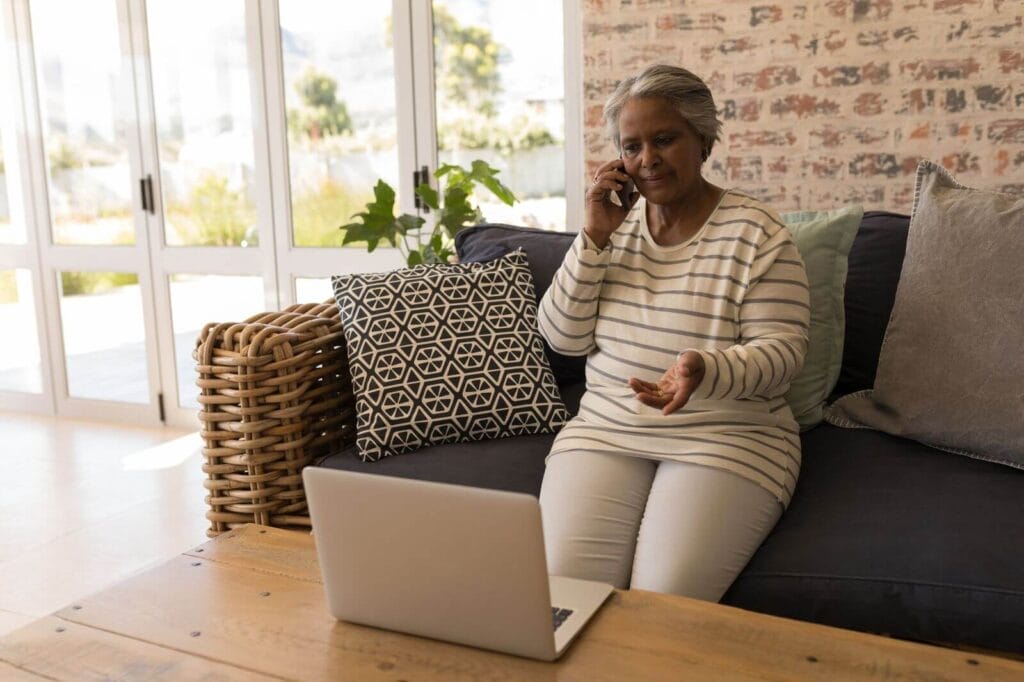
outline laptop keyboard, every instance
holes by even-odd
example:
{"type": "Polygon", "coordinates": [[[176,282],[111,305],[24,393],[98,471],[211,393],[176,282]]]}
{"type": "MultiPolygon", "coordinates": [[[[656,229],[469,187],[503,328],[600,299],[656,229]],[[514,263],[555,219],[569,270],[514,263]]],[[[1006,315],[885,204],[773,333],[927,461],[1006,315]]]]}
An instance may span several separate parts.
{"type": "Polygon", "coordinates": [[[570,609],[564,609],[556,607],[552,607],[552,612],[554,628],[556,631],[574,611],[570,609]]]}

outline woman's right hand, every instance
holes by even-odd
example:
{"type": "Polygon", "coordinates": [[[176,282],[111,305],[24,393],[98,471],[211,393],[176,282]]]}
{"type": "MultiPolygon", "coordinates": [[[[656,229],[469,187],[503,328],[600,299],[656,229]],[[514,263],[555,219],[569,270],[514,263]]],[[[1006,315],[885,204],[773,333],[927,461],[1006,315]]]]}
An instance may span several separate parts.
{"type": "Polygon", "coordinates": [[[615,159],[600,166],[595,174],[594,182],[586,193],[586,202],[584,231],[599,249],[603,249],[607,244],[612,234],[622,225],[628,212],[639,196],[639,192],[632,190],[627,207],[620,206],[612,202],[612,193],[623,189],[632,180],[625,171],[622,159],[615,159]]]}

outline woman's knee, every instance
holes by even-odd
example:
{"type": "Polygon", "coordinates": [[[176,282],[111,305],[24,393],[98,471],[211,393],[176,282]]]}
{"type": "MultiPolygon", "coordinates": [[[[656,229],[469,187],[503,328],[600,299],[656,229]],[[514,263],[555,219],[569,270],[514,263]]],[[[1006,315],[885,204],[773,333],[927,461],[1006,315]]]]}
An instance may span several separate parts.
{"type": "Polygon", "coordinates": [[[743,569],[781,515],[782,507],[776,498],[762,487],[734,473],[702,466],[674,462],[662,464],[654,480],[639,534],[631,582],[632,587],[667,593],[679,594],[709,601],[718,601],[743,569]]]}
{"type": "Polygon", "coordinates": [[[610,582],[618,587],[626,587],[631,568],[637,532],[657,463],[623,456],[570,450],[549,457],[540,496],[549,574],[610,582]]]}

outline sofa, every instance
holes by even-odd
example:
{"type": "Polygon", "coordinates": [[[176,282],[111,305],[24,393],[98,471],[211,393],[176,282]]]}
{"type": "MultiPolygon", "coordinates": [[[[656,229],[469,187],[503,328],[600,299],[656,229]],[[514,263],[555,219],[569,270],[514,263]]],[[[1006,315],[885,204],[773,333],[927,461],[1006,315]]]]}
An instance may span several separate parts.
{"type": "MultiPolygon", "coordinates": [[[[958,455],[874,430],[841,428],[822,422],[802,433],[803,463],[797,489],[783,517],[723,598],[723,603],[748,610],[917,641],[991,651],[1024,654],[1024,470],[958,455]]],[[[431,446],[412,453],[364,462],[355,446],[355,404],[338,307],[331,302],[294,306],[237,323],[207,324],[196,347],[210,536],[246,522],[301,529],[309,527],[300,470],[308,465],[538,494],[553,433],[431,446]]],[[[842,365],[829,400],[871,387],[899,278],[910,217],[876,210],[864,213],[849,252],[842,365]]],[[[485,261],[521,247],[526,253],[539,300],[574,236],[492,223],[463,230],[456,239],[460,260],[485,261]]],[[[547,356],[567,409],[575,413],[584,389],[584,359],[560,356],[547,349],[547,356]]]]}

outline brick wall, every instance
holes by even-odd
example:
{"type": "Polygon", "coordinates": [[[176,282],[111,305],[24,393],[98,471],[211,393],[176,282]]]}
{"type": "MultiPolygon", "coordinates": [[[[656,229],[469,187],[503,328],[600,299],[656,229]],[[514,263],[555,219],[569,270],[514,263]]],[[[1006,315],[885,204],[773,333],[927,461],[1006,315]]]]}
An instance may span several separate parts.
{"type": "Polygon", "coordinates": [[[780,210],[826,208],[857,201],[866,207],[910,211],[916,162],[923,157],[940,162],[969,186],[1024,192],[1024,0],[782,0],[759,2],[728,0],[583,0],[585,152],[588,172],[616,153],[601,124],[601,107],[619,79],[659,62],[685,66],[705,79],[713,91],[724,125],[723,135],[704,170],[711,181],[753,192],[780,210]]]}

